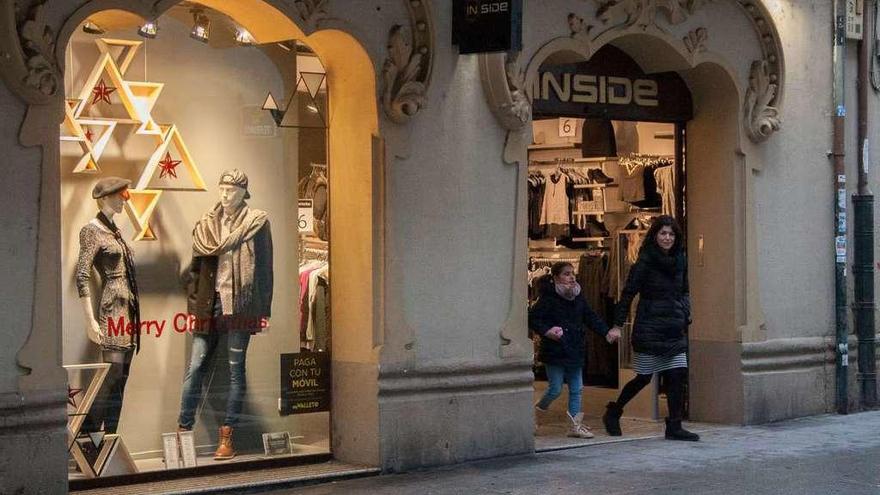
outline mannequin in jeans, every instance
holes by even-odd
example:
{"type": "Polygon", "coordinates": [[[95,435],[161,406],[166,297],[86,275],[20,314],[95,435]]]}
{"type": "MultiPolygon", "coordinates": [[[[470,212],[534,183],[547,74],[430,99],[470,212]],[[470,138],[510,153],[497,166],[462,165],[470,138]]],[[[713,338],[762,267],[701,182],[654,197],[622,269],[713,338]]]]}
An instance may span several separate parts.
{"type": "Polygon", "coordinates": [[[137,329],[139,321],[139,308],[133,252],[121,235],[113,220],[114,216],[122,211],[125,201],[129,198],[128,189],[130,181],[116,177],[108,177],[97,181],[92,193],[99,211],[96,217],[81,229],[79,252],[76,268],[75,279],[86,323],[85,329],[88,339],[101,348],[103,362],[112,364],[106,377],[85,419],[80,431],[85,433],[103,431],[109,434],[116,433],[121,413],[124,391],[129,374],[132,357],[139,344],[139,333],[123,331],[127,328],[137,329]],[[99,272],[101,283],[98,311],[96,316],[90,285],[93,271],[99,272]]]}
{"type": "Polygon", "coordinates": [[[237,170],[230,170],[221,174],[219,187],[220,201],[196,223],[193,233],[193,254],[187,290],[189,314],[199,321],[211,321],[210,325],[199,325],[194,330],[191,357],[184,379],[178,427],[179,431],[191,430],[195,421],[196,408],[203,397],[202,390],[205,374],[209,371],[222,334],[226,336],[230,378],[225,419],[219,431],[218,446],[214,456],[217,461],[235,457],[232,439],[233,431],[238,422],[246,392],[246,355],[251,335],[268,327],[272,296],[272,244],[270,227],[266,212],[249,208],[245,200],[249,198],[247,175],[237,170]]]}

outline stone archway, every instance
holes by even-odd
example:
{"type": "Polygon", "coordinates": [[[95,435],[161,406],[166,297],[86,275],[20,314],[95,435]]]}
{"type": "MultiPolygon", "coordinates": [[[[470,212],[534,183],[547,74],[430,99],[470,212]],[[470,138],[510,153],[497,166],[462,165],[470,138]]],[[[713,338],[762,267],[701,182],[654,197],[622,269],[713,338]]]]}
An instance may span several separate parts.
{"type": "MultiPolygon", "coordinates": [[[[500,123],[508,130],[503,160],[519,166],[516,245],[513,267],[525,266],[527,258],[525,169],[527,145],[531,143],[531,88],[541,64],[553,53],[568,52],[576,59],[587,60],[601,47],[609,43],[625,51],[649,72],[676,71],[686,80],[694,96],[695,117],[688,127],[688,162],[709,166],[688,175],[688,221],[691,283],[707,289],[695,297],[695,324],[691,331],[692,353],[692,417],[697,420],[736,423],[746,422],[742,372],[742,342],[763,340],[763,317],[758,298],[756,241],[751,196],[753,171],[761,169],[757,159],[748,160],[757,145],[780,128],[781,87],[784,67],[778,35],[764,7],[756,2],[730,1],[723,5],[692,2],[689,8],[667,9],[639,1],[640,8],[629,11],[616,6],[625,2],[605,2],[589,16],[570,13],[557,19],[566,22],[570,35],[528,46],[520,53],[480,55],[481,78],[489,103],[500,123]],[[712,19],[735,15],[738,22],[752,26],[755,36],[746,49],[732,49],[723,42],[711,44],[708,36],[716,31],[712,19]],[[697,255],[700,238],[704,250],[697,255]],[[713,7],[727,12],[712,12],[713,7]]],[[[515,304],[525,299],[526,286],[514,283],[510,316],[500,335],[502,356],[522,358],[530,352],[522,309],[515,304]]]]}
{"type": "MultiPolygon", "coordinates": [[[[332,100],[330,104],[329,158],[340,165],[331,177],[331,188],[341,192],[331,205],[331,217],[346,219],[331,222],[331,235],[340,241],[331,254],[334,271],[331,296],[347,303],[332,306],[333,327],[342,337],[333,340],[334,405],[332,415],[334,454],[343,460],[378,465],[377,353],[373,352],[380,332],[381,284],[382,159],[375,63],[360,42],[345,30],[350,26],[330,19],[317,29],[321,9],[298,10],[281,2],[254,0],[223,2],[208,0],[201,2],[240,21],[259,40],[302,39],[323,59],[332,100]]],[[[155,16],[179,2],[121,2],[114,0],[96,0],[79,7],[65,22],[55,44],[46,40],[40,51],[30,44],[24,48],[22,66],[38,70],[13,86],[30,105],[19,135],[22,145],[41,147],[40,185],[39,219],[34,266],[36,282],[30,332],[22,335],[22,342],[11,342],[20,371],[11,380],[30,406],[41,413],[30,419],[39,423],[51,417],[61,432],[64,421],[66,375],[61,367],[61,278],[57,264],[61,258],[60,237],[60,187],[58,129],[63,110],[63,92],[59,89],[64,67],[56,68],[53,59],[64,60],[63,52],[72,33],[85,19],[99,12],[111,12],[141,20],[155,16]],[[47,353],[56,359],[47,360],[47,353]]],[[[22,40],[48,29],[42,3],[22,27],[22,40]]],[[[3,33],[13,38],[1,41],[17,46],[16,28],[3,33]]],[[[12,23],[11,12],[4,8],[1,18],[12,23]]],[[[18,76],[4,68],[4,75],[18,76]]]]}

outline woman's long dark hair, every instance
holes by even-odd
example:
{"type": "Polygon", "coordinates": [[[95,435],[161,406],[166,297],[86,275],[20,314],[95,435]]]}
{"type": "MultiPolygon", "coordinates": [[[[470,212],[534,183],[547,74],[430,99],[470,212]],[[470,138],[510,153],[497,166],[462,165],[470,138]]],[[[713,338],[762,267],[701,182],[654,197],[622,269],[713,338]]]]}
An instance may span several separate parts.
{"type": "Polygon", "coordinates": [[[657,244],[656,237],[660,230],[664,227],[670,227],[673,231],[675,235],[675,241],[669,253],[671,255],[676,255],[681,252],[684,241],[683,232],[677,221],[672,217],[668,215],[662,215],[654,218],[640,250],[640,256],[648,250],[652,250],[656,252],[662,252],[660,248],[657,244]]]}

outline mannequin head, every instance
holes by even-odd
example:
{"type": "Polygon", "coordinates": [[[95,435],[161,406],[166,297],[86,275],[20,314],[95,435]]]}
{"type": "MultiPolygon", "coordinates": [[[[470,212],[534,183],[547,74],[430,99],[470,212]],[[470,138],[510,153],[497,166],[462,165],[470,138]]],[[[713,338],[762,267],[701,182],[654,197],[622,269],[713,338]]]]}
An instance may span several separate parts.
{"type": "Polygon", "coordinates": [[[98,181],[95,185],[92,192],[92,196],[96,201],[99,209],[108,217],[121,212],[125,203],[130,197],[128,190],[131,181],[117,177],[107,177],[98,181]]]}
{"type": "Polygon", "coordinates": [[[227,211],[231,211],[235,210],[243,204],[247,193],[247,190],[238,186],[222,184],[219,187],[219,197],[222,208],[227,211]]]}
{"type": "Polygon", "coordinates": [[[237,169],[231,169],[223,172],[220,177],[219,186],[219,190],[220,202],[223,209],[227,211],[235,210],[243,204],[246,199],[251,198],[248,189],[248,179],[247,175],[237,169]]]}
{"type": "Polygon", "coordinates": [[[116,214],[121,213],[125,202],[130,198],[130,197],[127,187],[118,192],[98,198],[97,201],[98,208],[108,216],[112,216],[108,213],[116,214]]]}

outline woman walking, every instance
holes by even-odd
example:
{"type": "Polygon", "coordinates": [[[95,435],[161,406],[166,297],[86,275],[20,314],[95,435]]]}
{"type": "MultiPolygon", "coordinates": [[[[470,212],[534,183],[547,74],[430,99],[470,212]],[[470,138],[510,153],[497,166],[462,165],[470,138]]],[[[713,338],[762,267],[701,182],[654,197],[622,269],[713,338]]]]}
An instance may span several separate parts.
{"type": "Polygon", "coordinates": [[[672,440],[699,441],[699,436],[682,428],[685,386],[687,379],[687,327],[690,321],[690,302],[687,275],[687,261],[684,253],[682,232],[674,218],[664,215],[655,218],[647,234],[637,260],[631,269],[620,300],[616,308],[613,331],[621,328],[627,318],[633,298],[638,294],[639,298],[632,335],[633,365],[636,377],[626,384],[615,402],[608,403],[603,419],[608,435],[622,436],[619,420],[627,403],[650,382],[654,373],[661,373],[666,385],[669,415],[666,419],[665,438],[672,440]]]}
{"type": "Polygon", "coordinates": [[[603,336],[611,343],[619,338],[619,330],[610,331],[604,321],[595,313],[581,294],[581,286],[577,283],[573,264],[558,261],[551,266],[550,283],[546,284],[538,300],[529,312],[529,328],[541,336],[539,360],[545,364],[548,380],[548,389],[535,407],[539,412],[546,412],[551,404],[561,393],[564,380],[569,385],[568,415],[571,425],[568,436],[582,438],[593,438],[593,433],[582,422],[581,402],[583,383],[582,373],[585,360],[586,327],[603,336]]]}

